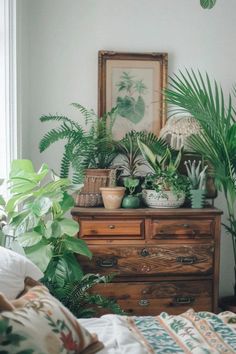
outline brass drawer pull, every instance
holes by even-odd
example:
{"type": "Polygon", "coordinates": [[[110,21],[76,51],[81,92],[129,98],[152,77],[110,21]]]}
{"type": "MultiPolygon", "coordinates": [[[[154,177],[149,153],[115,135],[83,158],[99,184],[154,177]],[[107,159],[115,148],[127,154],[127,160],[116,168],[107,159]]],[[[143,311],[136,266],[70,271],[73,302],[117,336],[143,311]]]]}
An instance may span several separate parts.
{"type": "Polygon", "coordinates": [[[111,224],[112,225],[108,225],[109,229],[115,229],[115,225],[111,224]]]}
{"type": "Polygon", "coordinates": [[[180,256],[176,258],[176,262],[179,263],[186,265],[190,265],[196,263],[198,259],[197,258],[196,256],[180,256]]]}
{"type": "Polygon", "coordinates": [[[142,257],[146,257],[150,255],[149,251],[145,248],[144,247],[141,251],[141,253],[140,253],[142,257]]]}
{"type": "Polygon", "coordinates": [[[150,303],[149,300],[145,299],[141,299],[140,301],[139,299],[139,305],[143,307],[145,307],[149,306],[150,303]]]}
{"type": "Polygon", "coordinates": [[[176,296],[174,299],[174,304],[179,305],[183,305],[192,304],[195,300],[196,299],[192,296],[176,296]]]}
{"type": "Polygon", "coordinates": [[[101,258],[97,259],[96,263],[97,265],[98,266],[104,268],[111,268],[116,266],[117,264],[117,259],[114,257],[110,257],[112,258],[101,258]]]}

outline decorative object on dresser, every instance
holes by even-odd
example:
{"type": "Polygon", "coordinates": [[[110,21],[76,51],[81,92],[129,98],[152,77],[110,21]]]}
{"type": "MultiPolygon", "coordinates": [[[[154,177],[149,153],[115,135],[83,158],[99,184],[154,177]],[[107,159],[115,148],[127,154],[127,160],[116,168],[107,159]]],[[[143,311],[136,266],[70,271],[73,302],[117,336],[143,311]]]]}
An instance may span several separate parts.
{"type": "Polygon", "coordinates": [[[169,148],[166,148],[165,152],[162,157],[157,151],[153,151],[145,144],[138,139],[138,145],[143,156],[152,170],[152,175],[148,173],[142,186],[143,188],[142,194],[144,202],[148,207],[159,208],[176,208],[181,206],[185,200],[185,196],[189,186],[189,182],[187,177],[179,174],[177,170],[181,159],[182,150],[181,149],[175,157],[169,148]]]}
{"type": "Polygon", "coordinates": [[[93,254],[93,259],[89,261],[83,257],[79,257],[79,261],[87,272],[98,272],[102,274],[117,273],[112,283],[99,285],[96,290],[105,295],[116,299],[123,310],[130,314],[141,315],[155,315],[163,311],[175,314],[180,313],[191,307],[198,311],[210,311],[217,312],[218,302],[220,231],[221,211],[214,208],[192,209],[187,208],[171,209],[128,209],[106,210],[102,208],[73,208],[72,213],[73,217],[80,225],[79,237],[85,240],[93,254]]]}
{"type": "Polygon", "coordinates": [[[121,204],[125,191],[125,187],[113,186],[115,187],[104,187],[100,188],[102,195],[104,206],[107,209],[116,209],[120,208],[121,204]]]}
{"type": "Polygon", "coordinates": [[[140,199],[139,194],[135,193],[135,191],[139,185],[140,181],[138,178],[126,177],[124,179],[124,186],[126,189],[127,193],[123,199],[122,203],[122,207],[125,208],[138,208],[140,205],[140,199]]]}
{"type": "Polygon", "coordinates": [[[196,166],[196,160],[192,161],[192,162],[189,160],[184,163],[186,168],[191,187],[190,188],[191,207],[194,208],[201,208],[204,206],[206,191],[206,171],[208,167],[207,165],[202,168],[204,169],[201,169],[201,167],[202,161],[199,161],[196,166]]]}
{"type": "Polygon", "coordinates": [[[99,118],[93,110],[89,110],[77,103],[71,104],[77,108],[84,117],[88,131],[85,131],[82,125],[64,116],[55,115],[41,116],[40,118],[41,122],[46,122],[51,121],[60,123],[59,128],[54,128],[44,135],[39,144],[40,152],[42,152],[57,141],[62,140],[66,140],[64,151],[61,162],[60,177],[65,178],[69,177],[70,167],[73,171],[72,181],[75,183],[84,183],[84,186],[77,197],[77,205],[87,207],[97,206],[102,205],[102,200],[100,187],[115,186],[115,170],[110,168],[113,160],[117,154],[114,141],[112,137],[112,129],[116,116],[117,109],[114,108],[99,118]]]}

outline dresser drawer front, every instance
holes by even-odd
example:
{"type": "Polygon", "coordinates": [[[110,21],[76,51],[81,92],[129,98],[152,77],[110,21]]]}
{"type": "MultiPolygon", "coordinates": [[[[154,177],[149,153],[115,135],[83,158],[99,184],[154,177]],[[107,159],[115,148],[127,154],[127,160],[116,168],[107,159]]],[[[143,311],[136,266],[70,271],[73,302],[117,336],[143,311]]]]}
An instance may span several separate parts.
{"type": "Polygon", "coordinates": [[[86,239],[94,239],[92,238],[101,239],[120,239],[118,238],[125,239],[139,239],[144,238],[144,220],[140,219],[128,220],[114,220],[84,220],[80,221],[80,237],[86,239]]]}
{"type": "Polygon", "coordinates": [[[153,275],[188,274],[207,274],[212,273],[213,265],[213,257],[214,249],[213,244],[192,244],[181,246],[183,245],[175,244],[161,245],[157,247],[108,247],[100,246],[102,247],[91,246],[90,248],[93,254],[92,260],[88,260],[87,258],[80,259],[81,262],[86,272],[98,272],[102,274],[108,274],[112,272],[116,272],[121,276],[153,275]]]}
{"type": "Polygon", "coordinates": [[[176,281],[151,282],[143,283],[135,282],[119,283],[99,284],[94,288],[93,292],[98,293],[116,300],[125,312],[131,315],[159,315],[163,310],[171,314],[178,314],[192,308],[196,311],[212,311],[212,282],[207,280],[202,281],[176,281]]]}
{"type": "Polygon", "coordinates": [[[202,238],[207,237],[205,238],[213,237],[214,233],[214,221],[211,219],[163,219],[159,220],[153,220],[151,224],[151,239],[165,239],[188,238],[196,238],[200,237],[202,238]]]}

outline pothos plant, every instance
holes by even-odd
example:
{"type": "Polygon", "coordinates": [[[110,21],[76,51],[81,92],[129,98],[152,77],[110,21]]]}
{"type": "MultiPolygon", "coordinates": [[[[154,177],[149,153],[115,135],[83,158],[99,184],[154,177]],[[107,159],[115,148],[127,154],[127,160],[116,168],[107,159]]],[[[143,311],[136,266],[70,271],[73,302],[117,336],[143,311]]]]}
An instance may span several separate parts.
{"type": "Polygon", "coordinates": [[[43,164],[37,173],[30,160],[16,160],[12,162],[9,181],[9,187],[11,198],[6,202],[5,210],[7,217],[7,225],[3,227],[3,232],[7,235],[15,237],[27,256],[44,272],[44,279],[54,281],[62,287],[65,281],[81,279],[82,271],[74,254],[80,254],[91,258],[92,254],[83,240],[74,237],[77,233],[79,229],[78,223],[65,215],[74,205],[74,200],[71,194],[82,187],[82,185],[72,185],[68,178],[61,179],[51,171],[47,165],[43,164]]]}
{"type": "Polygon", "coordinates": [[[100,295],[90,295],[88,290],[98,283],[110,281],[111,276],[101,276],[97,274],[84,274],[76,257],[77,254],[91,258],[92,254],[83,240],[75,237],[79,230],[79,224],[70,218],[66,217],[66,213],[74,206],[74,200],[71,194],[79,190],[83,185],[72,185],[68,178],[61,179],[44,164],[37,173],[30,160],[15,160],[12,164],[10,173],[9,186],[11,197],[6,203],[0,197],[0,203],[4,212],[5,220],[2,230],[6,237],[10,236],[16,239],[24,252],[43,272],[45,276],[41,280],[50,290],[52,294],[61,300],[74,314],[87,317],[94,314],[96,305],[100,307],[106,307],[117,313],[122,313],[120,307],[113,301],[100,295]],[[92,304],[94,308],[89,308],[87,304],[92,304]],[[72,301],[71,294],[75,295],[72,301]]]}

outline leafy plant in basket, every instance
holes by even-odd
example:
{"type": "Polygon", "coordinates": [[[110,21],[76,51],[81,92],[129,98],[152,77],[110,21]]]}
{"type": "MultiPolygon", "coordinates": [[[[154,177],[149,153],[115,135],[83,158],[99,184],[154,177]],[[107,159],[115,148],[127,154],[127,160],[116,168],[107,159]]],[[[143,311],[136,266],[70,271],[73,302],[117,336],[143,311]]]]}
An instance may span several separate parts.
{"type": "Polygon", "coordinates": [[[50,130],[41,140],[39,146],[40,152],[44,151],[51,145],[60,140],[66,140],[64,151],[61,162],[60,175],[61,178],[67,178],[71,167],[73,171],[72,181],[75,183],[80,183],[83,181],[85,169],[89,168],[102,169],[110,167],[111,163],[116,155],[115,147],[112,135],[112,128],[116,117],[117,109],[116,107],[109,112],[105,114],[100,118],[97,116],[93,110],[89,110],[77,103],[72,103],[73,106],[78,109],[85,119],[87,130],[82,127],[82,125],[64,116],[56,115],[44,115],[40,117],[41,122],[55,122],[59,123],[59,126],[50,130]]]}
{"type": "Polygon", "coordinates": [[[139,194],[135,193],[135,191],[139,184],[140,183],[139,179],[130,177],[125,177],[124,180],[124,186],[128,192],[128,194],[123,198],[122,205],[123,208],[138,208],[140,205],[140,201],[139,194]]]}
{"type": "MultiPolygon", "coordinates": [[[[90,258],[93,256],[84,241],[75,237],[79,229],[78,223],[65,215],[74,205],[74,200],[71,194],[83,186],[81,185],[72,185],[69,179],[60,179],[54,173],[50,171],[47,165],[43,164],[39,171],[35,172],[32,162],[28,160],[17,160],[12,163],[9,182],[10,186],[11,197],[6,204],[5,208],[6,224],[3,228],[3,232],[8,236],[14,237],[19,243],[28,257],[44,272],[44,276],[41,281],[48,286],[52,294],[62,300],[65,305],[71,307],[70,309],[85,314],[84,303],[94,305],[107,307],[112,310],[123,312],[112,300],[101,297],[88,296],[90,295],[85,291],[100,282],[105,282],[109,281],[110,277],[104,277],[97,274],[84,275],[75,254],[86,256],[90,258]],[[67,293],[68,289],[74,292],[81,291],[84,297],[83,303],[79,302],[80,298],[76,297],[73,301],[68,298],[71,294],[67,293]]],[[[87,308],[87,315],[92,312],[87,308]]]]}
{"type": "MultiPolygon", "coordinates": [[[[232,104],[232,99],[230,94],[226,101],[221,86],[216,82],[212,83],[207,73],[204,77],[199,71],[197,75],[194,71],[181,72],[170,79],[170,87],[166,90],[165,94],[167,102],[172,105],[172,112],[177,111],[188,112],[194,116],[201,126],[201,134],[190,136],[189,140],[192,150],[201,155],[212,165],[217,186],[224,194],[227,204],[228,223],[225,227],[232,237],[235,265],[236,263],[236,127],[235,110],[232,104]]],[[[236,297],[236,286],[235,288],[235,299],[236,297]]]]}
{"type": "Polygon", "coordinates": [[[186,193],[188,192],[189,186],[189,182],[187,177],[179,174],[177,170],[181,160],[182,150],[179,151],[175,158],[168,147],[163,156],[156,154],[144,144],[139,140],[139,146],[142,153],[144,157],[147,161],[150,167],[153,171],[153,173],[147,175],[143,184],[143,198],[148,207],[178,207],[184,203],[186,193]]]}

